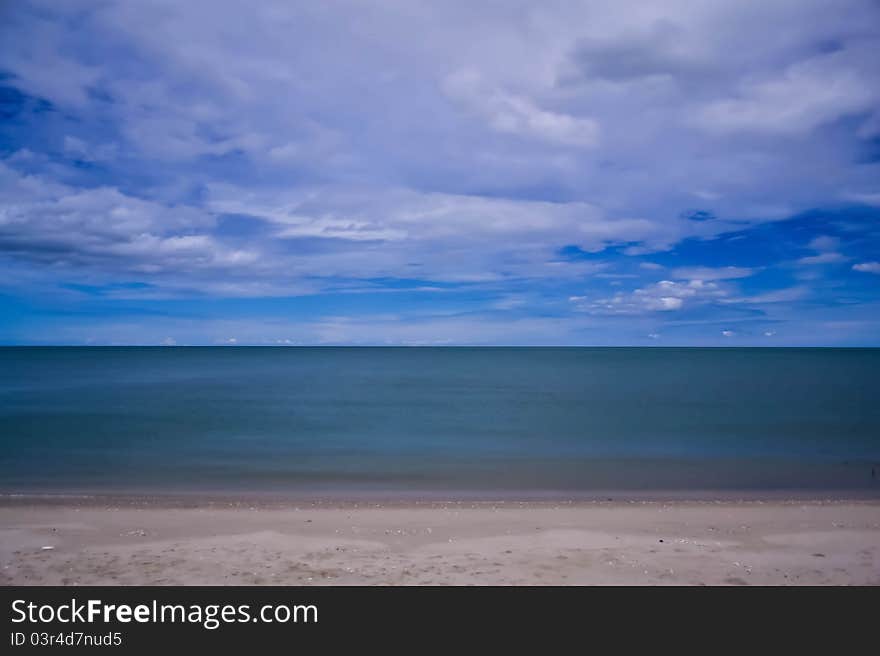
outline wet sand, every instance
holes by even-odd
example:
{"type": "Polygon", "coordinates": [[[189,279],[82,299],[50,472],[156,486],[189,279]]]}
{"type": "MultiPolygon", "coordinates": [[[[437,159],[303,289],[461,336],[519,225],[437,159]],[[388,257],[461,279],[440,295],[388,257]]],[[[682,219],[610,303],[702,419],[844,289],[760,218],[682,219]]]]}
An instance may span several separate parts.
{"type": "Polygon", "coordinates": [[[729,585],[880,584],[880,501],[762,501],[460,502],[392,503],[192,501],[145,498],[32,499],[7,497],[0,500],[0,583],[20,585],[341,585],[729,585]]]}

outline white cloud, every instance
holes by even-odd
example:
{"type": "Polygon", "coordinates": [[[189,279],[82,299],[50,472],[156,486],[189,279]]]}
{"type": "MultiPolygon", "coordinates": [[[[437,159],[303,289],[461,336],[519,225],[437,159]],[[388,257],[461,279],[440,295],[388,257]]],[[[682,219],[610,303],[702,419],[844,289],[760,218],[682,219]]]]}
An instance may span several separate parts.
{"type": "Polygon", "coordinates": [[[808,243],[808,248],[817,251],[817,255],[808,256],[798,259],[798,264],[809,265],[833,264],[846,261],[850,259],[841,253],[836,251],[840,244],[840,239],[831,236],[823,235],[814,238],[808,243]]]}
{"type": "Polygon", "coordinates": [[[880,262],[873,261],[871,262],[866,262],[854,264],[852,268],[857,271],[869,273],[880,274],[880,262]]]}
{"type": "Polygon", "coordinates": [[[880,81],[875,68],[867,65],[868,61],[880,57],[880,53],[874,45],[867,48],[858,48],[856,52],[840,51],[793,64],[779,76],[769,76],[764,79],[746,80],[742,83],[740,95],[736,98],[712,101],[701,109],[698,119],[705,128],[722,132],[742,131],[773,134],[792,135],[809,132],[824,123],[874,109],[879,97],[880,81]]]}
{"type": "Polygon", "coordinates": [[[620,292],[611,297],[596,300],[591,302],[586,300],[577,302],[577,309],[596,314],[641,314],[647,312],[669,312],[682,309],[686,303],[699,303],[722,299],[729,293],[717,283],[698,280],[679,282],[668,280],[662,280],[657,283],[628,292],[620,292]]]}
{"type": "MultiPolygon", "coordinates": [[[[857,158],[876,126],[878,7],[869,0],[771,0],[756,4],[712,1],[544,3],[525,10],[514,3],[414,3],[406,9],[380,2],[323,6],[265,0],[250,5],[220,0],[209,5],[161,0],[148,3],[15,3],[0,48],[10,84],[54,106],[39,118],[51,156],[102,164],[107,179],[101,185],[47,157],[38,176],[34,159],[8,157],[0,229],[5,253],[53,266],[177,276],[176,287],[212,294],[293,294],[321,286],[316,277],[413,277],[489,283],[521,277],[576,278],[604,265],[560,260],[557,249],[572,244],[594,254],[613,244],[632,257],[669,249],[685,238],[708,239],[839,199],[842,190],[860,190],[852,200],[871,203],[878,168],[857,158]],[[258,225],[245,237],[219,229],[226,213],[258,225]],[[704,210],[711,220],[689,221],[686,210],[704,210]]],[[[623,292],[616,304],[673,311],[696,301],[673,293],[623,292]]],[[[674,280],[719,281],[745,277],[750,268],[698,268],[669,273],[674,280]]],[[[844,260],[828,248],[803,259],[803,265],[844,260]]]]}
{"type": "Polygon", "coordinates": [[[809,265],[838,263],[850,259],[840,253],[834,252],[826,252],[811,256],[802,257],[797,261],[801,264],[809,265]]]}
{"type": "Polygon", "coordinates": [[[496,131],[534,138],[563,146],[590,147],[597,144],[600,133],[599,123],[588,117],[577,117],[540,108],[528,98],[485,86],[476,70],[461,70],[447,77],[444,83],[444,89],[449,96],[466,104],[470,109],[484,118],[492,129],[496,131]]]}
{"type": "Polygon", "coordinates": [[[737,279],[751,276],[756,272],[753,268],[728,266],[719,268],[705,267],[681,267],[673,269],[672,274],[675,278],[682,279],[715,280],[737,279]]]}
{"type": "Polygon", "coordinates": [[[795,286],[786,288],[774,290],[750,296],[732,297],[724,300],[723,302],[732,303],[761,304],[790,302],[800,300],[809,295],[809,288],[805,286],[795,286]]]}
{"type": "Polygon", "coordinates": [[[122,255],[129,257],[140,253],[147,257],[161,253],[170,254],[177,252],[198,253],[202,261],[235,256],[204,234],[180,234],[189,231],[205,231],[215,224],[212,216],[194,208],[182,206],[173,207],[131,196],[111,187],[77,188],[57,183],[40,176],[19,174],[0,161],[0,200],[4,204],[0,214],[0,237],[5,249],[13,252],[20,250],[37,259],[70,259],[93,261],[107,256],[122,255]]]}

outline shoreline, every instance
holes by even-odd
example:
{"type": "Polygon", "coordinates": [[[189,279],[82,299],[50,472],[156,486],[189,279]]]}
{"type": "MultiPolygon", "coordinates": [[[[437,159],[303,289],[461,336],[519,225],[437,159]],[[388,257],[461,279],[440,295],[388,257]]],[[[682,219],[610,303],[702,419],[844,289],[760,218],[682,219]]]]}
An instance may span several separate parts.
{"type": "Polygon", "coordinates": [[[262,491],[220,492],[174,490],[170,492],[136,491],[129,492],[95,491],[0,492],[0,507],[43,506],[189,508],[207,507],[250,506],[265,508],[289,508],[307,506],[331,508],[368,507],[442,507],[446,505],[499,506],[589,506],[611,504],[671,503],[678,504],[792,503],[831,504],[880,504],[880,488],[860,490],[640,490],[615,490],[580,492],[547,491],[542,493],[504,492],[493,494],[485,492],[458,492],[436,491],[392,493],[358,492],[282,493],[262,491]]]}
{"type": "Polygon", "coordinates": [[[102,496],[66,497],[0,497],[0,585],[721,585],[880,585],[880,500],[747,500],[441,501],[293,501],[256,503],[248,500],[102,496]]]}

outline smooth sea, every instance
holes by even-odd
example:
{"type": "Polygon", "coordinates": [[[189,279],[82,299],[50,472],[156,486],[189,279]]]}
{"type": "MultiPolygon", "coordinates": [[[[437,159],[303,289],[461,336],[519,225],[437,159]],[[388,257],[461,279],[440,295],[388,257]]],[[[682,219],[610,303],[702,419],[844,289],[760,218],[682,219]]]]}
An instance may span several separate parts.
{"type": "Polygon", "coordinates": [[[10,347],[0,349],[0,493],[262,494],[293,497],[562,498],[743,495],[880,496],[880,349],[718,348],[590,348],[10,347]]]}

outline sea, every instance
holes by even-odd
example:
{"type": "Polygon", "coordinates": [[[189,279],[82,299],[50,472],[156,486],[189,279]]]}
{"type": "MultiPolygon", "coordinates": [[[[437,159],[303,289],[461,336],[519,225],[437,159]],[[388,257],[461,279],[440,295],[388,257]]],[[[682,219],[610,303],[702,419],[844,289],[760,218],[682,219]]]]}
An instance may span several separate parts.
{"type": "Polygon", "coordinates": [[[780,348],[132,347],[0,347],[0,494],[131,494],[376,499],[603,499],[751,497],[880,497],[880,349],[780,348]]]}

